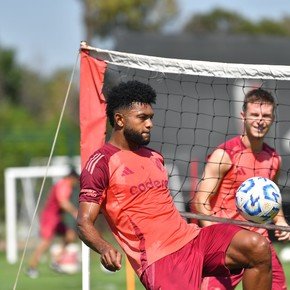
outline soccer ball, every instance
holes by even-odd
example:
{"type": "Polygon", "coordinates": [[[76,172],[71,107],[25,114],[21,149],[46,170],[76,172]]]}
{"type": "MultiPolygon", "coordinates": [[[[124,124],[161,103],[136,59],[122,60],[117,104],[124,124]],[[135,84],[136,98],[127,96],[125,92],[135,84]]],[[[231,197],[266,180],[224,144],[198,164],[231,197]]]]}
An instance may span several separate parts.
{"type": "Polygon", "coordinates": [[[236,204],[237,208],[243,217],[248,220],[253,222],[260,223],[266,223],[271,222],[273,218],[277,215],[281,207],[282,200],[280,191],[278,187],[274,182],[269,179],[261,177],[252,177],[243,182],[238,189],[236,193],[236,204]]]}

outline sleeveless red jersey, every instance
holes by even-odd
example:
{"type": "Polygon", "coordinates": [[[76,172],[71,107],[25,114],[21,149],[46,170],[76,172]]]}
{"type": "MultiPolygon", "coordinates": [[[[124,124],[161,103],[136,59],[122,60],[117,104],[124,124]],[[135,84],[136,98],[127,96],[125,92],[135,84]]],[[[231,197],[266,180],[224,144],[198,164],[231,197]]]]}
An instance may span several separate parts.
{"type": "MultiPolygon", "coordinates": [[[[240,136],[236,136],[217,147],[224,150],[225,150],[230,157],[232,165],[230,169],[224,177],[217,192],[210,201],[213,210],[215,214],[215,216],[239,220],[245,220],[237,210],[235,203],[235,194],[242,182],[251,177],[258,176],[264,177],[273,180],[280,166],[281,158],[273,148],[264,143],[262,151],[258,153],[253,153],[251,149],[246,147],[242,141],[240,136]]],[[[268,235],[267,230],[259,228],[250,228],[250,229],[266,236],[268,235]]]]}

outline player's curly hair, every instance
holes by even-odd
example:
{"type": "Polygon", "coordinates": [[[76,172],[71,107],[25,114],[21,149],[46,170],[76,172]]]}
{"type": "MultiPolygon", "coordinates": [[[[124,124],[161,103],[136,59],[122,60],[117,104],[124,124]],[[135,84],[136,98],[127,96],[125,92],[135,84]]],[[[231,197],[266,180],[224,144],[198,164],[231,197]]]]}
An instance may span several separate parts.
{"type": "Polygon", "coordinates": [[[273,96],[270,92],[260,88],[256,89],[254,89],[248,92],[245,96],[242,110],[245,112],[247,111],[247,104],[250,103],[259,102],[264,103],[268,103],[273,105],[274,108],[275,106],[275,100],[273,96]]]}
{"type": "Polygon", "coordinates": [[[156,100],[156,93],[154,89],[150,85],[134,80],[133,81],[123,82],[114,87],[108,92],[106,100],[107,103],[106,112],[108,118],[111,126],[114,127],[114,116],[115,112],[119,109],[125,109],[129,108],[133,103],[137,102],[145,104],[155,104],[156,100]]]}

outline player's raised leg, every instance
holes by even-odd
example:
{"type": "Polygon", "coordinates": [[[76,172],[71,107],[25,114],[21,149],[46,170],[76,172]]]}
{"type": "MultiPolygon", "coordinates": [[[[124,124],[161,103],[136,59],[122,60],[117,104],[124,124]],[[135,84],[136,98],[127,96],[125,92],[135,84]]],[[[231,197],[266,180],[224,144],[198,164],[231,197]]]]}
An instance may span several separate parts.
{"type": "Polygon", "coordinates": [[[270,247],[269,243],[266,238],[256,233],[251,232],[246,230],[241,230],[234,236],[230,245],[227,250],[226,255],[226,259],[225,263],[232,271],[235,267],[239,268],[243,264],[245,269],[243,276],[243,289],[248,290],[257,290],[259,289],[264,290],[271,289],[272,281],[272,275],[271,254],[270,247]]]}

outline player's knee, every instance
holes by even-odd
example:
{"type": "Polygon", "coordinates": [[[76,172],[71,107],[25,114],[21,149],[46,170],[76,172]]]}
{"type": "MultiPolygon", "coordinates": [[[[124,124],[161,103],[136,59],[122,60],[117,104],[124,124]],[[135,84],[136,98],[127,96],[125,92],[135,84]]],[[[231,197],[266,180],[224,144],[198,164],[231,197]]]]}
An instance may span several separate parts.
{"type": "Polygon", "coordinates": [[[251,262],[251,264],[259,264],[257,263],[271,264],[271,254],[270,245],[267,239],[264,237],[258,234],[252,234],[254,235],[249,236],[247,245],[251,262]]]}

